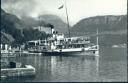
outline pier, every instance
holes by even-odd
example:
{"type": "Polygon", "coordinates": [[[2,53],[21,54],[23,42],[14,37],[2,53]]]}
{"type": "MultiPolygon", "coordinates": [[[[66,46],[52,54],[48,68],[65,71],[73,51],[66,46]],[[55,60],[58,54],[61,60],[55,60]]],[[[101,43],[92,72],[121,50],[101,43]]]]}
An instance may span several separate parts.
{"type": "Polygon", "coordinates": [[[33,66],[29,65],[25,65],[25,67],[17,68],[11,68],[1,69],[1,78],[4,77],[4,78],[7,77],[11,77],[14,76],[12,77],[16,76],[14,77],[19,76],[34,76],[35,74],[35,68],[33,66]]]}
{"type": "Polygon", "coordinates": [[[1,56],[0,54],[1,58],[1,61],[0,59],[1,63],[1,79],[4,79],[9,77],[13,77],[28,76],[34,76],[36,74],[35,69],[33,66],[29,65],[24,65],[20,62],[17,62],[15,61],[16,57],[16,53],[12,51],[11,46],[10,46],[7,44],[3,45],[2,43],[1,46],[1,56]]]}

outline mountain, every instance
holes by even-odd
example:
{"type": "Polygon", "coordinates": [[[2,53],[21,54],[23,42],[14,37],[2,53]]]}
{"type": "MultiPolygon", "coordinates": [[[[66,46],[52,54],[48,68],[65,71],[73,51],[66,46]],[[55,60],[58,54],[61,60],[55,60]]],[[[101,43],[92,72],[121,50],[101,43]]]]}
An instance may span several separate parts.
{"type": "Polygon", "coordinates": [[[126,30],[127,28],[127,16],[125,15],[115,16],[110,15],[106,16],[98,16],[94,17],[86,18],[78,22],[78,23],[73,26],[71,30],[73,35],[77,33],[77,35],[81,35],[86,34],[95,33],[97,28],[98,28],[99,32],[110,31],[115,31],[113,32],[120,30],[126,30]]]}
{"type": "Polygon", "coordinates": [[[24,25],[28,27],[25,28],[31,28],[41,25],[41,26],[45,26],[47,23],[46,22],[42,20],[41,21],[34,19],[36,18],[28,17],[22,17],[21,20],[24,25]]]}
{"type": "Polygon", "coordinates": [[[46,22],[46,23],[50,23],[50,24],[54,25],[55,29],[56,30],[61,33],[67,33],[68,30],[67,25],[67,24],[62,21],[58,16],[54,15],[41,15],[40,18],[42,20],[46,22]]]}
{"type": "Polygon", "coordinates": [[[6,43],[11,44],[11,41],[12,43],[15,39],[9,34],[7,34],[3,32],[1,32],[0,36],[1,34],[1,43],[5,43],[8,44],[6,43]]]}
{"type": "Polygon", "coordinates": [[[20,21],[19,18],[18,18],[14,15],[7,13],[3,10],[1,8],[1,28],[0,26],[1,32],[1,40],[2,42],[0,43],[6,43],[3,41],[9,42],[7,43],[11,43],[11,42],[16,40],[14,39],[19,39],[20,42],[20,37],[22,40],[21,28],[19,27],[15,27],[20,25],[20,21]]]}
{"type": "Polygon", "coordinates": [[[76,24],[71,28],[71,32],[72,36],[82,36],[86,35],[95,36],[91,38],[95,38],[97,29],[98,29],[99,33],[99,36],[100,44],[105,45],[115,44],[122,43],[126,43],[127,39],[127,16],[125,15],[113,16],[115,15],[109,15],[105,16],[97,16],[83,19],[76,24]]]}
{"type": "Polygon", "coordinates": [[[35,30],[30,26],[26,25],[23,21],[16,16],[5,12],[2,8],[1,10],[1,28],[0,26],[1,32],[1,43],[17,44],[21,44],[27,41],[31,40],[35,40],[40,38],[41,39],[45,38],[46,36],[45,32],[41,32],[37,30],[35,30]]]}
{"type": "Polygon", "coordinates": [[[63,33],[67,34],[68,28],[67,29],[67,24],[62,21],[58,16],[54,15],[40,15],[40,20],[34,19],[36,18],[28,17],[22,17],[21,19],[21,23],[22,23],[26,26],[28,26],[25,28],[32,28],[40,25],[43,26],[47,26],[45,25],[50,24],[54,25],[55,29],[56,30],[61,33],[63,33]]]}

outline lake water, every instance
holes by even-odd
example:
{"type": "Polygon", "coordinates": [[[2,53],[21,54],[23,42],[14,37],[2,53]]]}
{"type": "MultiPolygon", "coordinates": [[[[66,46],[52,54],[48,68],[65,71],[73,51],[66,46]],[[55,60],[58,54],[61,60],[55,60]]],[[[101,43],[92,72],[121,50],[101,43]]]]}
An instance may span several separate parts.
{"type": "Polygon", "coordinates": [[[119,81],[122,82],[127,81],[127,49],[125,48],[101,48],[100,51],[100,57],[84,56],[51,56],[35,55],[31,55],[17,56],[16,60],[19,62],[21,62],[24,64],[26,64],[34,66],[36,69],[36,76],[34,77],[11,78],[3,80],[1,81],[4,82],[43,82],[105,82],[115,82],[119,81]]]}

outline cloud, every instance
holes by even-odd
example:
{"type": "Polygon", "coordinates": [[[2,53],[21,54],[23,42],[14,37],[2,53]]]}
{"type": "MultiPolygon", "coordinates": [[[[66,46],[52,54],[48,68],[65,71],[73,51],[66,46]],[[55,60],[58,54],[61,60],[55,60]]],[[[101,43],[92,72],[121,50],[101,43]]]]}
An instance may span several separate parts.
{"type": "MultiPolygon", "coordinates": [[[[127,14],[127,0],[65,0],[67,1],[67,5],[69,18],[70,24],[73,25],[76,23],[80,20],[84,18],[99,15],[118,15],[127,14]]],[[[59,7],[64,3],[63,0],[1,0],[2,5],[1,7],[5,10],[10,13],[12,13],[20,17],[25,16],[38,17],[40,15],[51,14],[56,15],[62,18],[62,20],[66,22],[66,17],[65,8],[58,10],[58,6],[59,7]]]]}
{"type": "Polygon", "coordinates": [[[29,16],[29,15],[34,9],[35,8],[37,7],[36,4],[35,0],[3,0],[1,2],[2,4],[2,8],[6,11],[13,14],[17,15],[19,17],[25,16],[29,16]]]}
{"type": "Polygon", "coordinates": [[[8,3],[15,3],[20,1],[18,0],[1,0],[2,5],[3,4],[8,3]]]}

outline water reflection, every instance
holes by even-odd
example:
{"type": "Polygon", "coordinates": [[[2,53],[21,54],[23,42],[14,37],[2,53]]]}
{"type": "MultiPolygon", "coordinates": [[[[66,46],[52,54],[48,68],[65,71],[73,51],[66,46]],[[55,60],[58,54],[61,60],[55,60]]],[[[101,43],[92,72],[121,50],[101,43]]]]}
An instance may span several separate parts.
{"type": "Polygon", "coordinates": [[[101,54],[99,61],[99,80],[102,81],[112,82],[110,81],[118,82],[116,81],[122,82],[127,81],[127,49],[117,48],[119,49],[102,48],[104,49],[102,49],[100,54],[101,54]]]}
{"type": "Polygon", "coordinates": [[[98,76],[98,69],[99,65],[98,63],[99,57],[89,56],[51,56],[35,55],[28,55],[26,56],[25,56],[21,58],[17,59],[17,60],[22,62],[24,64],[28,64],[33,65],[36,69],[37,74],[36,75],[35,79],[31,79],[34,81],[85,81],[85,80],[89,81],[91,80],[92,82],[94,78],[96,80],[98,76]]]}
{"type": "MultiPolygon", "coordinates": [[[[47,56],[35,54],[31,55],[27,55],[17,56],[17,58],[16,60],[23,63],[24,64],[28,64],[34,66],[36,69],[36,76],[33,78],[20,78],[13,80],[8,80],[10,81],[14,81],[25,82],[29,81],[30,82],[50,82],[50,81],[54,82],[58,81],[56,82],[83,82],[106,81],[126,81],[127,79],[127,65],[126,52],[123,56],[119,54],[124,54],[124,50],[120,50],[120,49],[114,52],[121,52],[119,53],[111,53],[112,49],[104,49],[107,51],[100,51],[103,52],[99,54],[101,54],[100,57],[88,56],[47,56]]],[[[7,79],[6,81],[8,81],[7,79]]]]}
{"type": "Polygon", "coordinates": [[[48,64],[48,66],[44,66],[44,68],[47,68],[45,69],[51,71],[50,79],[53,81],[84,81],[90,79],[90,78],[95,79],[96,79],[96,78],[98,74],[98,65],[97,63],[99,59],[98,58],[98,57],[79,56],[79,57],[68,56],[68,57],[55,56],[51,56],[50,58],[49,56],[50,60],[46,59],[44,60],[49,60],[45,62],[47,63],[43,62],[45,63],[41,63],[45,65],[48,64]],[[93,75],[94,77],[94,78],[92,77],[93,75]],[[52,70],[49,70],[50,69],[52,70]]]}

